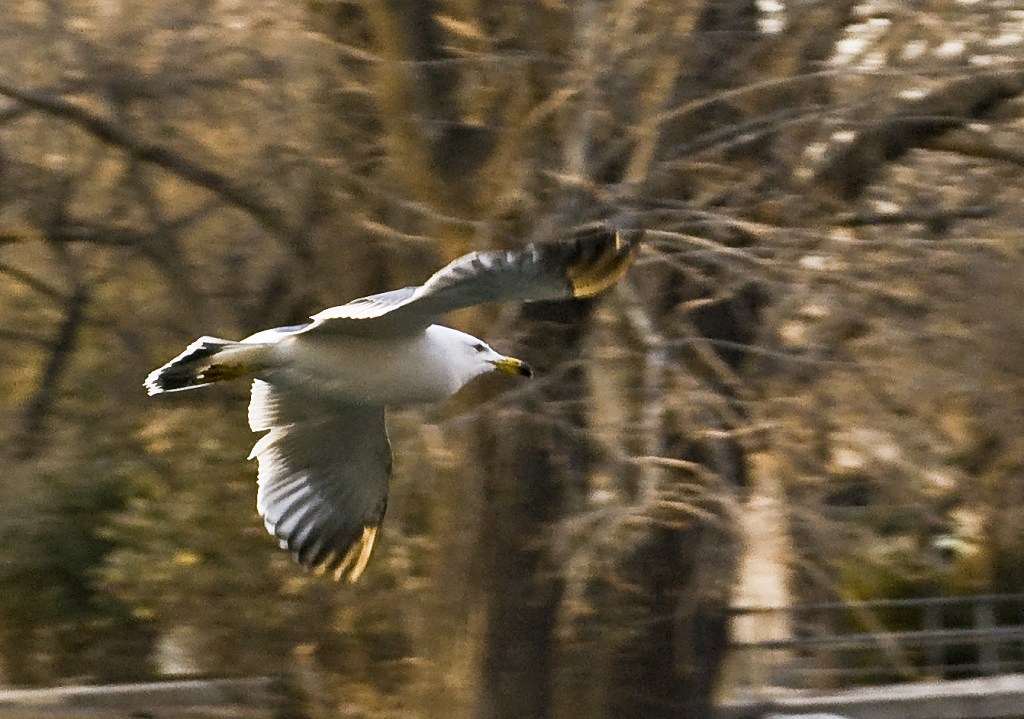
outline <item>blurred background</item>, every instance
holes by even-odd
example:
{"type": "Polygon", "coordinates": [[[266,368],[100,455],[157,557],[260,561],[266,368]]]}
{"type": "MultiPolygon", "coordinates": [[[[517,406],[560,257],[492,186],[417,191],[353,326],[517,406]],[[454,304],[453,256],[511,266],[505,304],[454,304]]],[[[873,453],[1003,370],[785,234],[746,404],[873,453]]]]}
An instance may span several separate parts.
{"type": "MultiPolygon", "coordinates": [[[[0,7],[0,531],[0,682],[21,687],[193,677],[282,677],[309,717],[700,717],[736,687],[794,682],[792,639],[863,629],[897,636],[868,657],[805,655],[840,671],[870,665],[874,681],[975,674],[981,657],[1013,668],[1024,652],[1019,641],[990,652],[902,647],[898,635],[973,624],[971,611],[931,613],[863,601],[1015,594],[1024,588],[1024,254],[1019,238],[1024,219],[1024,7],[1019,0],[902,2],[837,0],[361,0],[5,0],[0,7]],[[256,515],[245,385],[147,399],[141,380],[201,333],[237,338],[373,292],[418,282],[463,252],[555,239],[593,220],[643,228],[646,238],[626,279],[597,301],[485,308],[456,315],[452,323],[531,363],[539,376],[528,384],[488,377],[445,405],[393,411],[389,424],[396,457],[389,514],[369,570],[354,587],[306,574],[276,547],[256,515]],[[770,640],[752,679],[728,645],[770,640]],[[816,623],[795,621],[787,607],[852,606],[816,623]]],[[[1022,623],[1022,602],[990,602],[987,626],[1022,623]]],[[[853,671],[829,676],[831,687],[866,680],[853,671]]]]}

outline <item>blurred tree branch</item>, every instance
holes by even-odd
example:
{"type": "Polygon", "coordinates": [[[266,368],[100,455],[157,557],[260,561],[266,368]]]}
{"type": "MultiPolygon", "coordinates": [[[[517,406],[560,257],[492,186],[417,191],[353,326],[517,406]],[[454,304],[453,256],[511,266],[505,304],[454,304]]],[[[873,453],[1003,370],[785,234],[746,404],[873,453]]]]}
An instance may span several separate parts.
{"type": "Polygon", "coordinates": [[[133,134],[131,130],[81,105],[57,96],[19,87],[0,77],[0,93],[25,105],[57,118],[66,120],[87,132],[97,139],[124,151],[137,161],[157,166],[209,191],[227,203],[244,211],[273,233],[288,240],[288,245],[302,261],[312,262],[305,240],[290,223],[285,212],[268,199],[260,197],[260,191],[250,184],[241,184],[229,177],[183,155],[166,146],[154,143],[133,134]]]}
{"type": "Polygon", "coordinates": [[[908,224],[920,223],[933,227],[948,226],[953,220],[972,219],[977,219],[991,216],[995,210],[991,206],[983,205],[970,205],[958,208],[917,209],[895,212],[870,212],[842,213],[836,216],[835,221],[837,225],[852,227],[872,225],[908,224]]]}
{"type": "Polygon", "coordinates": [[[921,98],[899,103],[885,116],[871,120],[856,129],[856,138],[843,145],[818,169],[814,181],[846,201],[856,199],[873,180],[891,163],[899,159],[912,149],[929,145],[944,133],[963,126],[973,120],[987,117],[1004,103],[1024,92],[1024,70],[1001,70],[968,74],[945,82],[921,98]]]}
{"type": "Polygon", "coordinates": [[[1007,145],[994,138],[990,134],[967,127],[958,129],[932,139],[924,144],[926,148],[939,151],[955,152],[967,156],[1011,163],[1024,166],[1024,151],[1018,145],[1007,145]]]}
{"type": "Polygon", "coordinates": [[[0,262],[0,274],[5,275],[48,298],[60,302],[65,302],[66,299],[63,293],[43,280],[22,269],[0,262]]]}
{"type": "Polygon", "coordinates": [[[50,340],[38,335],[25,331],[0,328],[0,338],[9,342],[22,342],[44,348],[50,347],[50,340]]]}
{"type": "Polygon", "coordinates": [[[63,318],[58,327],[56,336],[49,346],[50,351],[36,391],[28,402],[24,413],[16,457],[24,462],[36,456],[42,447],[45,439],[44,426],[57,399],[60,383],[75,352],[90,297],[90,288],[85,283],[78,283],[66,299],[63,309],[63,318]]]}

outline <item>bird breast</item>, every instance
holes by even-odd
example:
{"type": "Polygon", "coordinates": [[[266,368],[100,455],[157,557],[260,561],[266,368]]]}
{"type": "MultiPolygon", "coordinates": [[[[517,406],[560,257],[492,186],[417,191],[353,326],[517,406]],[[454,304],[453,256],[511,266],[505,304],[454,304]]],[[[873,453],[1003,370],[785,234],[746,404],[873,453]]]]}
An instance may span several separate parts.
{"type": "Polygon", "coordinates": [[[360,337],[351,335],[327,333],[298,334],[282,339],[275,348],[273,366],[264,373],[269,381],[298,386],[321,397],[331,397],[360,404],[381,404],[391,406],[438,401],[451,396],[464,383],[449,360],[450,346],[443,341],[447,328],[432,326],[425,331],[405,337],[360,337]]]}

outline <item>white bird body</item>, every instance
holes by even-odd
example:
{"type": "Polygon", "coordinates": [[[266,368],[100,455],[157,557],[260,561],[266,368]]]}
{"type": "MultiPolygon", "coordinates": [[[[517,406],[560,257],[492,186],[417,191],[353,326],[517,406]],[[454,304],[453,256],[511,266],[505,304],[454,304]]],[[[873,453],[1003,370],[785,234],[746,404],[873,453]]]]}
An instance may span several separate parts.
{"type": "MultiPolygon", "coordinates": [[[[285,335],[267,346],[264,362],[267,367],[254,373],[257,378],[347,403],[395,406],[440,401],[450,397],[474,377],[493,370],[498,363],[509,360],[475,337],[448,327],[435,324],[412,336],[370,338],[334,333],[285,335]]],[[[242,342],[267,342],[266,333],[261,332],[242,342]]]]}

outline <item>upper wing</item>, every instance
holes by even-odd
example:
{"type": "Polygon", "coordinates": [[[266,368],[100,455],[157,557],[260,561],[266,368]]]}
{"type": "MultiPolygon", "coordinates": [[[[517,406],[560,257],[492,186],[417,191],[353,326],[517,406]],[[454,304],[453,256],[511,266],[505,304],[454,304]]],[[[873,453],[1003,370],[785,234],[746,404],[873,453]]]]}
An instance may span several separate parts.
{"type": "Polygon", "coordinates": [[[313,322],[301,332],[339,332],[380,335],[415,331],[431,324],[451,310],[494,301],[533,301],[592,296],[612,285],[624,273],[630,261],[633,242],[623,234],[604,225],[591,225],[576,231],[572,237],[553,243],[535,243],[514,251],[476,252],[460,257],[431,276],[422,286],[405,288],[358,299],[345,305],[327,309],[313,316],[313,322]]]}
{"type": "Polygon", "coordinates": [[[390,447],[384,426],[384,407],[339,404],[259,380],[254,380],[248,420],[252,431],[270,430],[255,445],[249,457],[259,459],[257,508],[269,531],[302,565],[356,582],[366,565],[385,511],[391,463],[390,447]]]}

